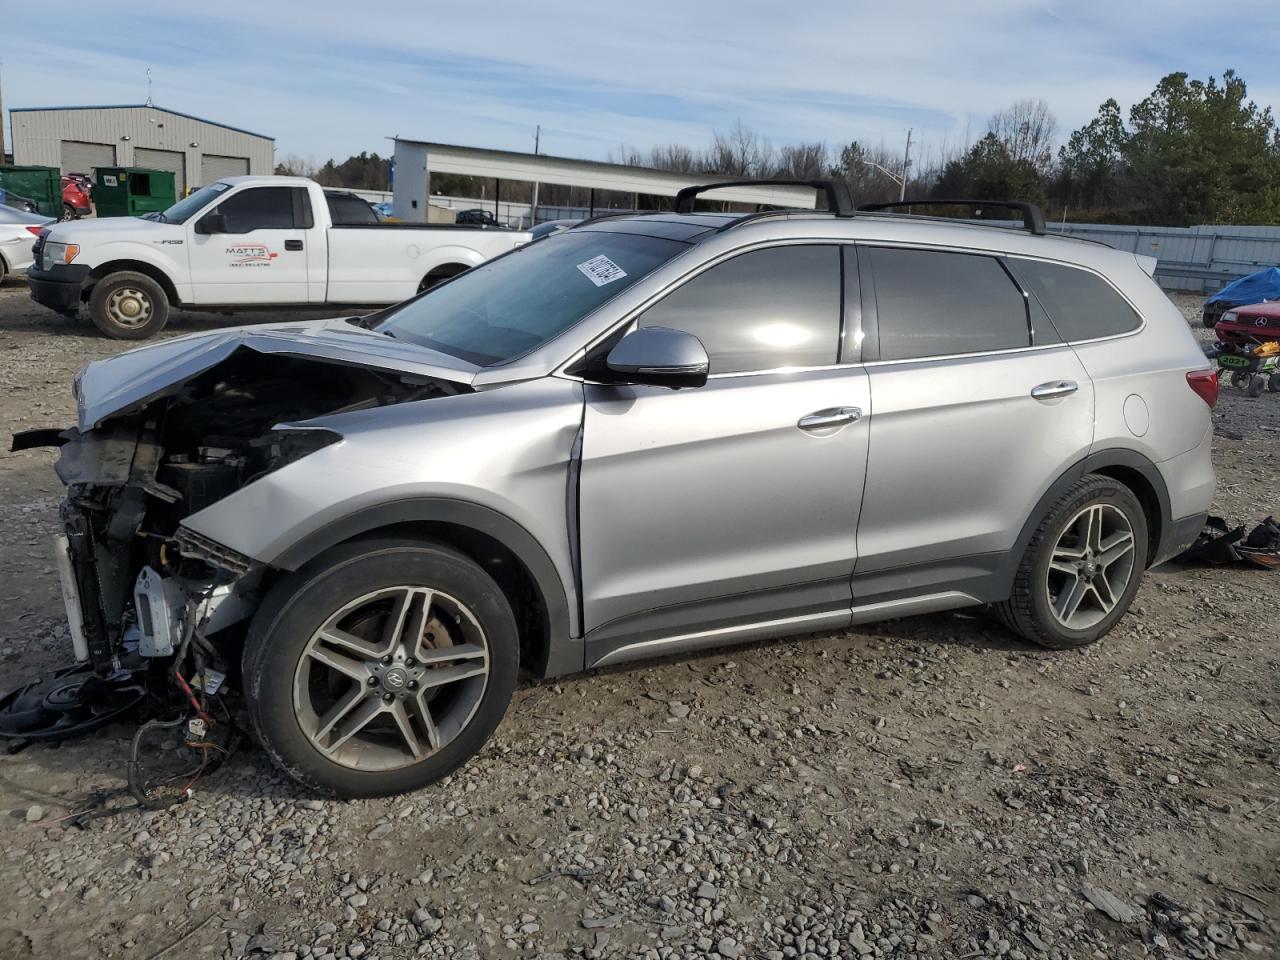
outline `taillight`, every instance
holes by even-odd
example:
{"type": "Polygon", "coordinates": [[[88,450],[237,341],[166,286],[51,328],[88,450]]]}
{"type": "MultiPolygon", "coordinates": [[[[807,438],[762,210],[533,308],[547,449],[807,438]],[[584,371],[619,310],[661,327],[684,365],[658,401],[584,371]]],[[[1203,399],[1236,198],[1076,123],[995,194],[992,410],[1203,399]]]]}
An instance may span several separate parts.
{"type": "Polygon", "coordinates": [[[1191,371],[1186,374],[1186,379],[1189,386],[1211,409],[1215,407],[1219,396],[1219,389],[1218,370],[1214,369],[1191,371]]]}
{"type": "Polygon", "coordinates": [[[39,236],[43,227],[39,225],[27,225],[26,230],[30,233],[34,235],[39,236]]]}

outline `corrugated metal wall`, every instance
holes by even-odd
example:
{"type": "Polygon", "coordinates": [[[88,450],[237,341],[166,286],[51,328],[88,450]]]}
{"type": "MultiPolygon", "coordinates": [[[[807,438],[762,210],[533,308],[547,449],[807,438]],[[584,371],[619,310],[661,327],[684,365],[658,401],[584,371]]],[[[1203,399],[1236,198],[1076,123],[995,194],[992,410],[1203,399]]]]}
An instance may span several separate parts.
{"type": "Polygon", "coordinates": [[[202,185],[202,161],[204,154],[247,159],[250,173],[257,175],[270,174],[274,169],[274,143],[271,139],[213,124],[158,108],[142,106],[11,111],[14,163],[61,167],[63,140],[110,145],[115,148],[115,163],[122,166],[137,165],[134,155],[136,149],[177,151],[184,155],[186,182],[192,186],[202,185]]]}
{"type": "Polygon", "coordinates": [[[1157,277],[1165,288],[1203,292],[1214,291],[1232,280],[1267,267],[1280,266],[1280,226],[1199,225],[1185,228],[1099,224],[1049,223],[1049,231],[1101,242],[1118,249],[1157,258],[1157,277]]]}

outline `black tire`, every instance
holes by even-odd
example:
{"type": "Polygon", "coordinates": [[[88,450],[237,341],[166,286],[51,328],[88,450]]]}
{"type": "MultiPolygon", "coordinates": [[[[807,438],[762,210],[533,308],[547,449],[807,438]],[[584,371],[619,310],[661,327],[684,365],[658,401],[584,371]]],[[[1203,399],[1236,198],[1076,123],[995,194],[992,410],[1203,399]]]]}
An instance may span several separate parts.
{"type": "Polygon", "coordinates": [[[1145,512],[1130,489],[1112,478],[1091,474],[1074,483],[1048,511],[1037,527],[1025,551],[1015,576],[1013,592],[1008,600],[995,605],[995,611],[1006,627],[1033,643],[1052,649],[1069,649],[1092,644],[1108,632],[1128,609],[1139,588],[1148,553],[1148,530],[1145,512]],[[1113,507],[1121,512],[1131,528],[1133,544],[1132,568],[1127,582],[1111,610],[1098,622],[1084,629],[1070,629],[1052,613],[1048,575],[1051,556],[1070,521],[1086,508],[1094,505],[1113,507]]]}
{"type": "Polygon", "coordinates": [[[78,219],[78,214],[75,208],[70,204],[64,202],[63,209],[63,214],[60,220],[67,221],[78,219]]]}
{"type": "Polygon", "coordinates": [[[1251,377],[1248,371],[1238,370],[1231,373],[1231,385],[1239,389],[1246,389],[1250,383],[1251,377]]]}
{"type": "Polygon", "coordinates": [[[450,775],[480,749],[501,721],[515,689],[519,667],[519,640],[515,618],[505,595],[491,577],[471,559],[443,545],[398,539],[363,539],[338,546],[274,585],[255,616],[247,636],[242,662],[244,693],[255,731],[270,756],[284,770],[308,787],[345,798],[385,796],[416,790],[450,775]],[[295,709],[294,682],[299,663],[314,635],[332,614],[353,600],[386,588],[405,584],[426,586],[456,597],[468,607],[484,632],[489,651],[487,682],[478,705],[459,733],[421,760],[390,770],[357,770],[328,758],[304,732],[295,709]]]}
{"type": "Polygon", "coordinates": [[[1268,390],[1272,392],[1280,392],[1280,372],[1269,374],[1268,381],[1268,390]]]}
{"type": "Polygon", "coordinates": [[[1252,398],[1256,398],[1262,395],[1267,386],[1267,377],[1261,374],[1253,374],[1249,379],[1247,390],[1247,395],[1252,398]]]}
{"type": "Polygon", "coordinates": [[[164,289],[154,280],[144,274],[131,271],[110,273],[94,286],[89,300],[90,316],[99,330],[109,338],[131,340],[145,339],[159,332],[167,321],[170,304],[164,289]],[[130,319],[130,310],[137,310],[136,314],[130,319]]]}
{"type": "Polygon", "coordinates": [[[7,266],[3,257],[0,257],[0,286],[2,286],[7,278],[7,266]]]}

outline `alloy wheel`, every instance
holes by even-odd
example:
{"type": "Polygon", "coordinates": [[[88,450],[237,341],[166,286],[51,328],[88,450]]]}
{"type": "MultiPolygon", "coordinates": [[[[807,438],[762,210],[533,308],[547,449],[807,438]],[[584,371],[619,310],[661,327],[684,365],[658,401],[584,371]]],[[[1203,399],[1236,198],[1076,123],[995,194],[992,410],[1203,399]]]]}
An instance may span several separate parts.
{"type": "Polygon", "coordinates": [[[420,586],[395,586],[361,596],[340,608],[310,637],[294,675],[294,710],[300,727],[313,746],[333,762],[352,769],[367,771],[391,770],[411,765],[439,751],[465,729],[482,701],[488,681],[490,661],[487,639],[476,617],[467,606],[447,594],[420,586]]]}
{"type": "Polygon", "coordinates": [[[1081,509],[1065,526],[1051,552],[1046,578],[1051,612],[1061,625],[1072,630],[1087,630],[1107,617],[1125,593],[1134,573],[1135,545],[1132,525],[1123,511],[1113,505],[1095,503],[1081,509]]]}

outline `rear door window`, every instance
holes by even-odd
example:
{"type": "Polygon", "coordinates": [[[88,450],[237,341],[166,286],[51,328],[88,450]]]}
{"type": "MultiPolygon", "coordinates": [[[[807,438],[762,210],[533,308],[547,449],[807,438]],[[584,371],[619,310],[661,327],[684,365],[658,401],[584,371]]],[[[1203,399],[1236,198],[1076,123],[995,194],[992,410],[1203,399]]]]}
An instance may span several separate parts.
{"type": "Polygon", "coordinates": [[[699,274],[643,313],[638,326],[664,326],[697,335],[708,353],[711,374],[749,372],[801,366],[823,366],[836,364],[840,332],[841,280],[839,250],[835,245],[787,245],[758,250],[736,256],[699,274]]]}
{"type": "Polygon", "coordinates": [[[1008,257],[1006,263],[1020,283],[1041,305],[1064,340],[1079,341],[1123,334],[1138,329],[1141,318],[1113,287],[1096,274],[1079,268],[1047,262],[1008,257]]]}
{"type": "Polygon", "coordinates": [[[1031,343],[1027,304],[1022,293],[995,257],[927,250],[866,247],[874,278],[880,357],[884,361],[977,353],[1026,347],[1031,343]]]}

